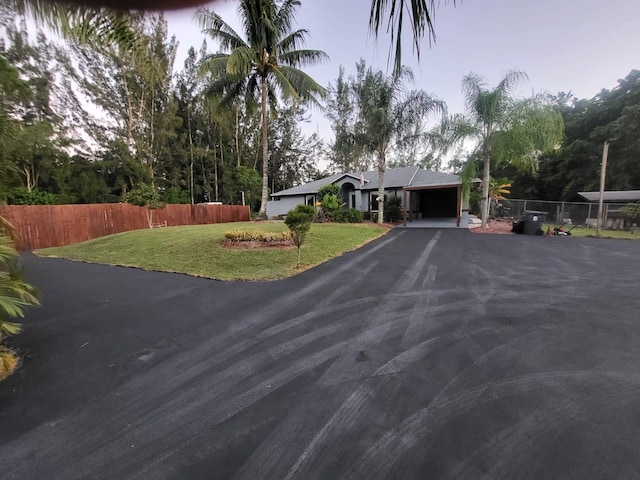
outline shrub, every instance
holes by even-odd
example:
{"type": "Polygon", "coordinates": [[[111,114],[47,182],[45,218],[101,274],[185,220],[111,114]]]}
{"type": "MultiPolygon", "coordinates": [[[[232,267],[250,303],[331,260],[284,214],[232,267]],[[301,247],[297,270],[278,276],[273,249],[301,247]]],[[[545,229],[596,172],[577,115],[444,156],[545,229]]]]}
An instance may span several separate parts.
{"type": "Polygon", "coordinates": [[[235,231],[227,231],[224,236],[228,241],[235,242],[247,242],[251,241],[262,242],[288,242],[292,240],[291,233],[289,232],[266,232],[258,230],[256,231],[242,231],[239,230],[235,231]]]}
{"type": "Polygon", "coordinates": [[[636,223],[640,223],[640,203],[629,203],[622,208],[622,212],[624,216],[631,224],[636,223]]]}
{"type": "Polygon", "coordinates": [[[312,222],[316,213],[313,207],[305,205],[299,205],[288,212],[284,221],[291,233],[292,239],[297,248],[297,265],[299,268],[300,262],[300,248],[304,243],[312,222]]]}
{"type": "Polygon", "coordinates": [[[34,188],[30,191],[23,187],[10,189],[6,194],[6,199],[8,204],[13,205],[52,205],[60,203],[54,194],[34,188]]]}
{"type": "Polygon", "coordinates": [[[189,192],[183,190],[178,187],[170,187],[164,191],[163,196],[163,200],[168,204],[190,204],[189,192]]]}
{"type": "Polygon", "coordinates": [[[350,223],[362,223],[364,219],[364,213],[356,209],[353,208],[345,212],[346,216],[346,221],[350,223]]]}
{"type": "Polygon", "coordinates": [[[326,220],[338,222],[342,220],[339,219],[341,210],[340,199],[340,187],[335,184],[328,184],[321,188],[318,193],[318,197],[320,205],[320,209],[315,221],[322,222],[326,220]]]}
{"type": "Polygon", "coordinates": [[[397,196],[385,196],[384,211],[384,220],[393,223],[401,221],[403,217],[403,213],[401,207],[401,198],[397,196]]]}

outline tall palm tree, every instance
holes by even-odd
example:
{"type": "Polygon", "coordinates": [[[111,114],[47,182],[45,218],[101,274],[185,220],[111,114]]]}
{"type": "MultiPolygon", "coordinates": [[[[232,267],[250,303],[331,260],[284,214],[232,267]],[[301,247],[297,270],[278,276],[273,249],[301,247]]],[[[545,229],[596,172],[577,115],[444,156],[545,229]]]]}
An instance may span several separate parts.
{"type": "Polygon", "coordinates": [[[240,0],[238,10],[245,39],[240,35],[215,12],[202,9],[196,13],[196,17],[205,34],[220,42],[220,47],[225,53],[212,54],[203,61],[203,69],[212,77],[209,92],[222,95],[222,102],[227,103],[243,95],[250,100],[256,100],[259,91],[260,96],[262,137],[263,181],[259,216],[265,219],[268,193],[268,104],[275,108],[279,94],[295,101],[305,101],[317,104],[319,97],[325,96],[325,89],[297,67],[314,65],[329,59],[325,52],[317,50],[301,49],[306,42],[308,31],[304,29],[293,30],[296,10],[300,5],[300,0],[285,0],[281,3],[274,0],[240,0]]]}
{"type": "MultiPolygon", "coordinates": [[[[435,0],[371,0],[371,6],[369,24],[376,37],[385,23],[387,24],[387,31],[392,35],[390,52],[395,50],[394,61],[394,71],[399,72],[402,64],[401,56],[402,36],[403,27],[406,15],[411,26],[413,35],[413,44],[419,60],[420,56],[420,42],[424,36],[426,31],[429,42],[435,41],[436,37],[433,22],[435,7],[435,0]]],[[[455,5],[455,0],[451,1],[455,5]]]]}
{"type": "Polygon", "coordinates": [[[421,90],[406,91],[405,82],[413,80],[413,73],[408,67],[402,67],[399,71],[386,76],[380,71],[374,71],[370,68],[365,70],[364,62],[360,62],[355,86],[360,120],[356,123],[356,130],[359,142],[372,153],[376,153],[379,179],[378,194],[378,224],[383,222],[386,158],[388,150],[395,145],[399,146],[411,136],[420,135],[423,120],[431,113],[444,113],[446,109],[445,104],[421,90]]]}
{"type": "Polygon", "coordinates": [[[453,117],[448,120],[452,143],[467,139],[475,140],[477,145],[476,150],[483,163],[482,198],[482,228],[487,226],[490,204],[490,169],[492,163],[507,163],[525,171],[536,171],[538,157],[542,154],[560,146],[564,137],[564,127],[561,113],[542,96],[535,96],[525,99],[515,99],[515,90],[518,84],[528,78],[525,72],[513,70],[507,73],[495,88],[491,89],[481,77],[471,72],[463,78],[462,84],[465,101],[466,114],[453,117]]]}
{"type": "Polygon", "coordinates": [[[41,0],[3,0],[4,6],[19,14],[30,16],[38,25],[45,25],[58,34],[65,38],[72,39],[82,44],[97,45],[116,45],[125,50],[133,52],[143,49],[140,36],[131,23],[132,14],[99,6],[88,6],[88,2],[81,6],[81,2],[73,3],[41,0]]]}

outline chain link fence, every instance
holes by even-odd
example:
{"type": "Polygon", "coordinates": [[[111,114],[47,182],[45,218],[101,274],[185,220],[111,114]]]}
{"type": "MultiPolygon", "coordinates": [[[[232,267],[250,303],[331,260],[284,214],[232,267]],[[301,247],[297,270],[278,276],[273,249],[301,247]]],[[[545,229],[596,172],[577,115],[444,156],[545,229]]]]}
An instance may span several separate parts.
{"type": "MultiPolygon", "coordinates": [[[[568,202],[513,199],[506,199],[501,201],[499,206],[492,206],[492,214],[495,218],[516,220],[522,218],[525,211],[539,211],[547,213],[545,223],[559,225],[577,225],[592,228],[596,227],[598,212],[598,204],[583,202],[568,202]]],[[[625,220],[622,210],[623,204],[604,204],[603,227],[611,229],[623,229],[625,225],[625,220]]]]}

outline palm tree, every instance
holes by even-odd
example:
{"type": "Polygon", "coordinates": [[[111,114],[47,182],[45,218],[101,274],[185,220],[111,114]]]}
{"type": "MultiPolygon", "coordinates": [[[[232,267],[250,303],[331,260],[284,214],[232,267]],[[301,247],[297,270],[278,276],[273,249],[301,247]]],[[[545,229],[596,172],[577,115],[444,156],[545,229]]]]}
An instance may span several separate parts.
{"type": "Polygon", "coordinates": [[[482,192],[482,227],[487,227],[490,204],[490,171],[491,163],[508,163],[524,171],[536,171],[538,157],[542,154],[560,146],[564,136],[564,127],[561,114],[543,95],[519,100],[514,97],[515,89],[520,82],[528,78],[525,72],[514,70],[507,73],[495,88],[490,89],[482,78],[473,73],[466,75],[462,82],[465,101],[466,114],[447,119],[452,144],[469,138],[477,141],[476,154],[470,157],[470,161],[474,162],[474,157],[478,156],[482,159],[483,169],[482,192]]]}
{"type": "MultiPolygon", "coordinates": [[[[390,51],[395,50],[394,63],[394,71],[399,72],[401,68],[401,44],[403,26],[406,14],[411,25],[413,36],[413,44],[419,60],[420,58],[420,42],[426,31],[430,45],[436,39],[433,21],[435,6],[435,0],[371,0],[371,6],[369,24],[371,29],[377,37],[384,23],[387,23],[387,31],[391,33],[392,41],[390,51]]],[[[452,0],[454,5],[456,0],[452,0]]]]}
{"type": "Polygon", "coordinates": [[[21,15],[28,15],[39,25],[45,25],[64,38],[71,39],[81,44],[96,45],[118,45],[121,49],[132,52],[145,49],[140,36],[131,23],[132,14],[119,10],[115,10],[94,6],[80,5],[80,2],[73,4],[65,2],[38,0],[3,0],[6,7],[21,15]]]}
{"type": "Polygon", "coordinates": [[[308,31],[304,29],[292,30],[296,11],[300,4],[300,0],[285,0],[280,4],[273,0],[240,0],[238,8],[245,38],[241,36],[215,12],[202,9],[195,14],[204,33],[219,41],[221,49],[226,53],[211,54],[203,62],[202,68],[213,78],[209,91],[213,94],[222,94],[222,103],[228,103],[243,95],[249,100],[256,100],[258,91],[260,95],[262,138],[263,182],[259,216],[265,219],[268,195],[268,102],[275,109],[278,95],[298,101],[305,101],[318,104],[318,97],[325,96],[325,89],[297,67],[317,64],[328,59],[327,53],[317,50],[302,49],[308,36],[308,31]]]}
{"type": "Polygon", "coordinates": [[[40,304],[35,295],[35,289],[21,280],[21,267],[18,254],[14,248],[11,239],[6,233],[11,231],[11,225],[0,217],[0,380],[11,374],[18,364],[16,353],[2,344],[5,337],[19,333],[21,329],[21,325],[10,320],[23,316],[26,307],[40,304]]]}
{"type": "Polygon", "coordinates": [[[436,112],[444,113],[446,108],[444,103],[420,90],[405,91],[405,82],[413,80],[413,72],[406,66],[388,76],[384,75],[382,71],[365,70],[364,62],[360,62],[355,86],[360,120],[356,123],[357,141],[370,152],[376,154],[379,179],[378,196],[378,223],[383,223],[384,181],[387,151],[394,146],[399,146],[411,136],[420,135],[423,120],[430,114],[436,112]]]}

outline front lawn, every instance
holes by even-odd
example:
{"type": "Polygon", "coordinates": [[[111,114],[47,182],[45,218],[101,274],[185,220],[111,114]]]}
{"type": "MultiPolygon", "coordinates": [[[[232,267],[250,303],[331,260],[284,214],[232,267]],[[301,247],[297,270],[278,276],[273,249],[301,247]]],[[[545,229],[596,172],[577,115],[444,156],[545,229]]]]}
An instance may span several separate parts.
{"type": "MultiPolygon", "coordinates": [[[[636,232],[620,230],[612,230],[602,229],[601,234],[601,238],[631,239],[640,240],[640,229],[634,230],[636,232]]],[[[571,225],[566,225],[563,227],[566,232],[570,232],[572,236],[587,237],[596,237],[596,228],[576,227],[572,229],[571,225]]],[[[545,232],[547,231],[547,227],[550,227],[552,232],[555,226],[545,224],[543,230],[545,232]]]]}
{"type": "Polygon", "coordinates": [[[287,227],[281,222],[236,223],[173,227],[134,231],[117,234],[63,247],[56,247],[37,250],[37,255],[59,257],[96,263],[137,267],[149,270],[176,272],[223,280],[263,280],[287,277],[356,248],[386,233],[389,229],[368,224],[313,224],[301,251],[301,269],[296,269],[296,249],[229,250],[220,245],[227,230],[261,230],[271,232],[286,231],[287,227]]]}

